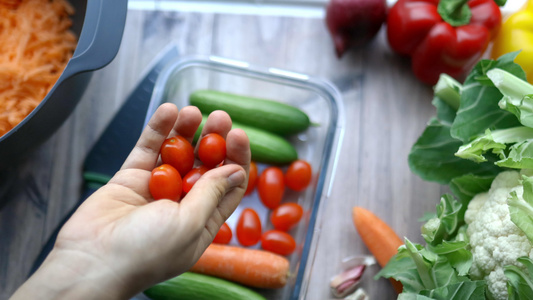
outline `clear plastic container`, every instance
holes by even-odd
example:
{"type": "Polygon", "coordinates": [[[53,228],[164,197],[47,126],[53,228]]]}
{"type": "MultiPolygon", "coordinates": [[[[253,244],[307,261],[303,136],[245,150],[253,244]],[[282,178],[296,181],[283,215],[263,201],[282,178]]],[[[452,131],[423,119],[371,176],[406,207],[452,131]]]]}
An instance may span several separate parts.
{"type": "MultiPolygon", "coordinates": [[[[313,179],[310,186],[302,192],[294,192],[286,189],[283,202],[296,202],[304,208],[304,216],[297,226],[289,231],[297,243],[297,250],[287,258],[290,260],[290,275],[287,285],[283,288],[275,290],[260,290],[259,292],[269,299],[305,299],[307,287],[312,269],[321,226],[321,212],[328,199],[333,180],[344,129],[344,112],[340,92],[329,82],[306,75],[273,68],[263,68],[243,62],[212,56],[194,56],[179,59],[170,63],[160,74],[155,85],[145,124],[160,104],[164,102],[174,102],[179,108],[189,105],[189,95],[194,91],[200,89],[209,89],[279,101],[295,106],[307,113],[313,123],[318,124],[297,135],[287,137],[297,150],[299,158],[304,159],[313,166],[313,179]]],[[[237,209],[227,222],[234,234],[231,244],[239,245],[235,235],[235,226],[242,209],[248,207],[254,208],[261,218],[264,231],[272,228],[269,219],[270,210],[263,206],[259,199],[256,190],[250,195],[245,197],[237,209]]],[[[258,164],[259,174],[267,165],[258,164]]],[[[252,248],[260,248],[259,244],[252,248]]]]}

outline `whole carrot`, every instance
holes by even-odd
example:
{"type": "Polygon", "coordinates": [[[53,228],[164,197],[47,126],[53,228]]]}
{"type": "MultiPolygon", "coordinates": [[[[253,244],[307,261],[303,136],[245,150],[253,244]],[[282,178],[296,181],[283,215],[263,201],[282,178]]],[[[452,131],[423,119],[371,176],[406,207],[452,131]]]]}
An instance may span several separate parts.
{"type": "Polygon", "coordinates": [[[213,276],[240,283],[251,287],[262,288],[278,288],[282,287],[286,284],[289,273],[289,261],[284,257],[267,251],[256,249],[251,249],[225,245],[211,244],[206,250],[190,271],[213,276]]]}
{"type": "MultiPolygon", "coordinates": [[[[399,248],[404,243],[389,225],[370,211],[361,207],[354,207],[352,211],[352,217],[354,225],[365,245],[376,259],[378,263],[383,268],[388,262],[397,252],[398,246],[399,248]]],[[[390,280],[397,292],[401,292],[402,288],[401,283],[392,279],[390,280]]]]}

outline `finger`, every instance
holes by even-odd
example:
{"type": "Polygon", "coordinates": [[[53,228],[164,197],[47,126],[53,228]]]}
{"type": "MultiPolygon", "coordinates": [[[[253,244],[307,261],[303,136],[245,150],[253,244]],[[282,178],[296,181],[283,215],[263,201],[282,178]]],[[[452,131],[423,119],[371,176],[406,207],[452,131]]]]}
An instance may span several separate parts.
{"type": "Polygon", "coordinates": [[[236,164],[242,166],[246,171],[248,173],[251,157],[250,145],[248,137],[245,132],[241,129],[233,129],[226,135],[226,155],[225,164],[236,164]]]}
{"type": "Polygon", "coordinates": [[[125,161],[121,169],[135,168],[147,170],[151,171],[156,165],[159,154],[160,148],[162,144],[172,129],[176,121],[178,114],[178,109],[174,104],[168,103],[163,103],[156,111],[143,131],[137,143],[125,161]]]}
{"type": "Polygon", "coordinates": [[[172,131],[171,130],[170,136],[180,135],[192,143],[195,134],[198,128],[202,121],[202,115],[200,111],[197,107],[193,106],[186,106],[179,111],[177,120],[172,131]]]}
{"type": "Polygon", "coordinates": [[[246,180],[239,186],[233,190],[231,194],[226,195],[218,205],[217,210],[218,208],[220,214],[226,218],[230,216],[233,212],[235,210],[233,197],[239,198],[239,203],[243,196],[247,186],[250,166],[251,156],[250,146],[248,137],[242,129],[233,129],[227,134],[226,143],[227,150],[224,165],[238,165],[244,169],[246,174],[246,180]]]}
{"type": "Polygon", "coordinates": [[[202,130],[201,136],[200,138],[204,136],[209,133],[216,133],[220,135],[224,138],[226,138],[226,136],[231,129],[232,125],[231,118],[226,112],[219,110],[212,112],[208,117],[206,122],[202,130]]]}
{"type": "Polygon", "coordinates": [[[235,164],[231,164],[212,169],[203,175],[194,185],[187,195],[182,200],[180,204],[187,215],[196,220],[190,224],[199,226],[199,228],[191,228],[192,232],[203,228],[207,225],[209,220],[213,220],[219,228],[228,217],[229,217],[239,204],[244,192],[243,186],[246,184],[246,173],[243,168],[235,164]],[[224,202],[224,208],[223,212],[217,209],[224,202]]]}

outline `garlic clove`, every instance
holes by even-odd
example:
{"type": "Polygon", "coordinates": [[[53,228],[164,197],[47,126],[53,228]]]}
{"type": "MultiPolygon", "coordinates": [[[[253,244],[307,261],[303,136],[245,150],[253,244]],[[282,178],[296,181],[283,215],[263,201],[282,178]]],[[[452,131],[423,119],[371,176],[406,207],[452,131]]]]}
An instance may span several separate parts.
{"type": "Polygon", "coordinates": [[[344,271],[337,275],[333,277],[330,281],[330,288],[333,295],[340,298],[344,297],[354,292],[358,286],[360,282],[362,276],[367,266],[372,265],[376,263],[374,256],[353,256],[355,257],[350,257],[343,260],[344,271]]]}

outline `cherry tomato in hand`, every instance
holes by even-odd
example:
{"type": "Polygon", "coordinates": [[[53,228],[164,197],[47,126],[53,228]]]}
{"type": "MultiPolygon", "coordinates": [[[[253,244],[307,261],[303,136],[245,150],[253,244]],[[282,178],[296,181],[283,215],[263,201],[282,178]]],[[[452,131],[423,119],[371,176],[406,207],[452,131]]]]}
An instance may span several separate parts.
{"type": "Polygon", "coordinates": [[[249,175],[248,179],[248,183],[247,188],[244,195],[248,195],[252,193],[256,185],[256,181],[258,173],[257,167],[255,163],[256,162],[251,162],[250,165],[249,175]]]}
{"type": "Polygon", "coordinates": [[[182,179],[179,173],[175,168],[168,164],[164,164],[160,166],[153,169],[149,183],[149,190],[154,200],[169,199],[175,201],[179,201],[181,196],[182,190],[182,179]]]}
{"type": "Polygon", "coordinates": [[[284,175],[282,170],[278,167],[268,167],[261,173],[257,181],[257,186],[259,197],[262,202],[267,208],[274,209],[278,207],[283,197],[285,187],[284,180],[284,175]]]}
{"type": "Polygon", "coordinates": [[[227,224],[228,223],[224,223],[219,230],[216,235],[213,241],[213,243],[224,244],[229,244],[232,238],[232,232],[230,228],[227,224]]]}
{"type": "Polygon", "coordinates": [[[196,167],[191,170],[184,176],[182,181],[183,185],[182,190],[182,197],[186,195],[192,188],[195,183],[197,182],[200,177],[208,171],[207,167],[203,165],[199,165],[201,166],[196,167]]]}
{"type": "Polygon", "coordinates": [[[236,231],[237,238],[240,244],[244,246],[252,246],[258,243],[261,238],[262,230],[261,221],[257,213],[253,209],[249,208],[245,208],[242,212],[237,224],[236,231]]]}
{"type": "Polygon", "coordinates": [[[270,218],[271,222],[275,229],[283,231],[287,231],[291,229],[295,225],[299,222],[303,214],[303,209],[299,204],[290,202],[282,204],[272,211],[270,218]]]}
{"type": "Polygon", "coordinates": [[[311,165],[307,162],[303,160],[297,160],[292,162],[288,168],[285,174],[285,183],[287,187],[295,191],[302,191],[308,186],[311,181],[312,177],[312,170],[311,165]]]}
{"type": "Polygon", "coordinates": [[[223,137],[218,134],[214,133],[210,133],[201,138],[198,149],[198,156],[201,162],[208,168],[212,168],[223,162],[226,156],[226,143],[223,137]]]}
{"type": "Polygon", "coordinates": [[[283,255],[289,255],[294,251],[296,247],[296,243],[292,236],[286,232],[275,230],[269,230],[262,235],[261,240],[261,247],[265,250],[278,254],[283,255]]]}
{"type": "Polygon", "coordinates": [[[178,135],[165,140],[160,150],[162,162],[165,164],[169,164],[173,166],[180,174],[183,177],[192,169],[194,164],[195,158],[194,153],[194,149],[190,142],[183,137],[178,135]]]}

